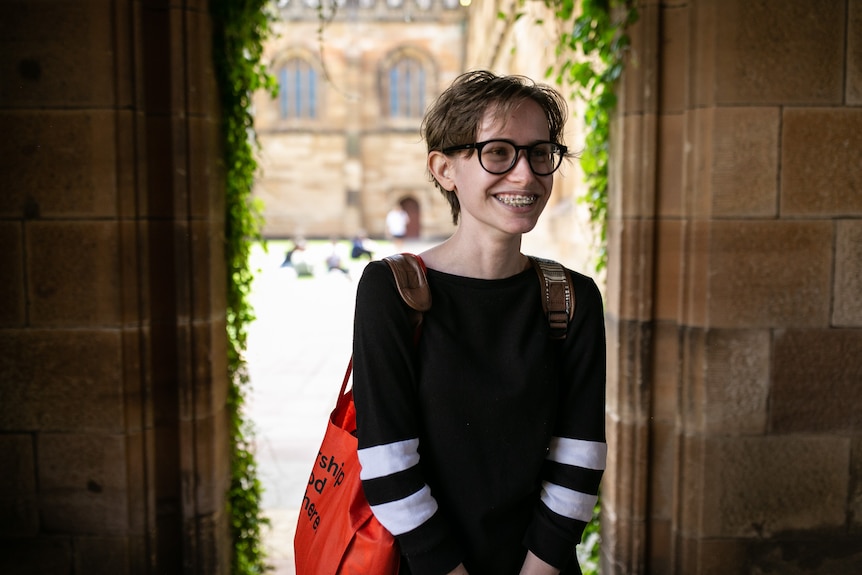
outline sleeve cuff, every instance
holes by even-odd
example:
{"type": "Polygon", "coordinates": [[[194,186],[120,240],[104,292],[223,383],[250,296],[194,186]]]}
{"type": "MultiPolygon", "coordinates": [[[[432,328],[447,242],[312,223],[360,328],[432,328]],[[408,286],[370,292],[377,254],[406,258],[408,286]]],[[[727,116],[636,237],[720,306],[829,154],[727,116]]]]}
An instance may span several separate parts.
{"type": "Polygon", "coordinates": [[[568,565],[586,526],[585,522],[574,520],[566,520],[560,517],[563,522],[568,523],[569,529],[565,529],[553,522],[546,514],[553,514],[548,509],[542,509],[535,512],[533,521],[524,537],[524,545],[539,558],[558,569],[562,569],[568,565]]]}
{"type": "Polygon", "coordinates": [[[457,567],[463,560],[463,553],[460,547],[445,531],[439,516],[434,516],[429,522],[410,532],[398,536],[398,541],[401,547],[401,553],[408,562],[412,575],[445,575],[457,567]]]}

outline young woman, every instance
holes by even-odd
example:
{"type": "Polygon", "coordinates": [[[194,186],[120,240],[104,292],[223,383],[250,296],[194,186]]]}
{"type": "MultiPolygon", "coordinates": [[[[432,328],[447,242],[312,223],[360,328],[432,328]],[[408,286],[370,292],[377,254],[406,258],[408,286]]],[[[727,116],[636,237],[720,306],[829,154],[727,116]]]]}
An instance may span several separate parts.
{"type": "Polygon", "coordinates": [[[553,175],[568,152],[560,141],[567,112],[565,102],[556,91],[523,78],[478,71],[461,75],[428,112],[421,128],[428,147],[427,167],[435,184],[448,199],[457,228],[451,238],[421,254],[432,296],[432,308],[423,315],[419,340],[415,340],[409,309],[400,298],[390,269],[382,261],[368,264],[358,285],[354,334],[354,387],[363,488],[376,518],[397,538],[402,554],[401,573],[493,575],[580,573],[574,550],[591,515],[605,463],[605,339],[601,295],[592,280],[572,271],[577,306],[565,340],[550,340],[547,316],[543,314],[539,281],[527,257],[520,252],[522,234],[533,230],[552,192],[553,175]]]}

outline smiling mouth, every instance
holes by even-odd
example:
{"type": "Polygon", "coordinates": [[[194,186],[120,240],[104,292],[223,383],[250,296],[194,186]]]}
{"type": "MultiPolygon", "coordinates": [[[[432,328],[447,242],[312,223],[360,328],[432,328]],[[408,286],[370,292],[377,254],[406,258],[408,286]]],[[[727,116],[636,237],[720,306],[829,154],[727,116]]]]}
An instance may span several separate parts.
{"type": "Polygon", "coordinates": [[[512,207],[524,207],[532,205],[537,201],[538,197],[537,195],[526,195],[504,194],[500,194],[495,196],[497,200],[506,205],[512,207]]]}

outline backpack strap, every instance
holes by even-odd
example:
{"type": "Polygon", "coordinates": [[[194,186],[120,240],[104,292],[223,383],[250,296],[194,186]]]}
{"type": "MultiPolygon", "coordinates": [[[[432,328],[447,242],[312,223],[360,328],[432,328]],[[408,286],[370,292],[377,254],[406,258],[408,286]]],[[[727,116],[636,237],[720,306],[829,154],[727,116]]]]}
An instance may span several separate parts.
{"type": "Polygon", "coordinates": [[[425,266],[419,257],[413,254],[403,253],[389,256],[383,258],[393,272],[398,290],[402,298],[408,306],[417,311],[423,312],[431,308],[431,296],[425,273],[425,266]]]}
{"type": "Polygon", "coordinates": [[[534,268],[537,273],[542,293],[542,305],[550,326],[550,338],[555,339],[565,339],[568,325],[574,314],[576,302],[574,288],[570,275],[561,264],[552,260],[529,256],[534,268]]]}
{"type": "MultiPolygon", "coordinates": [[[[571,277],[562,265],[556,261],[530,256],[530,260],[537,273],[542,293],[542,305],[549,322],[551,339],[565,339],[568,325],[574,314],[575,306],[575,293],[571,277]]],[[[422,313],[431,308],[431,295],[426,276],[424,264],[418,256],[407,253],[390,255],[383,258],[393,273],[399,293],[406,304],[417,312],[412,322],[418,326],[421,322],[422,313]]]]}
{"type": "Polygon", "coordinates": [[[408,253],[401,253],[382,258],[389,266],[394,276],[397,288],[403,300],[413,311],[409,321],[414,328],[414,340],[418,342],[423,315],[431,306],[431,295],[426,276],[424,263],[418,256],[408,253]]]}

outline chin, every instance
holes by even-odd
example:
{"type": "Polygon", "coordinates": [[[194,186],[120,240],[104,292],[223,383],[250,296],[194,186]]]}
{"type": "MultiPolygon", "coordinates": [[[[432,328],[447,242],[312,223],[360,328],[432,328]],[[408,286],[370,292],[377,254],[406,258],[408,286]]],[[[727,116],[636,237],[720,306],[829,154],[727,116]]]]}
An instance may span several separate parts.
{"type": "Polygon", "coordinates": [[[513,234],[524,234],[528,233],[536,227],[538,219],[530,221],[522,221],[515,224],[511,226],[507,226],[513,234]]]}

